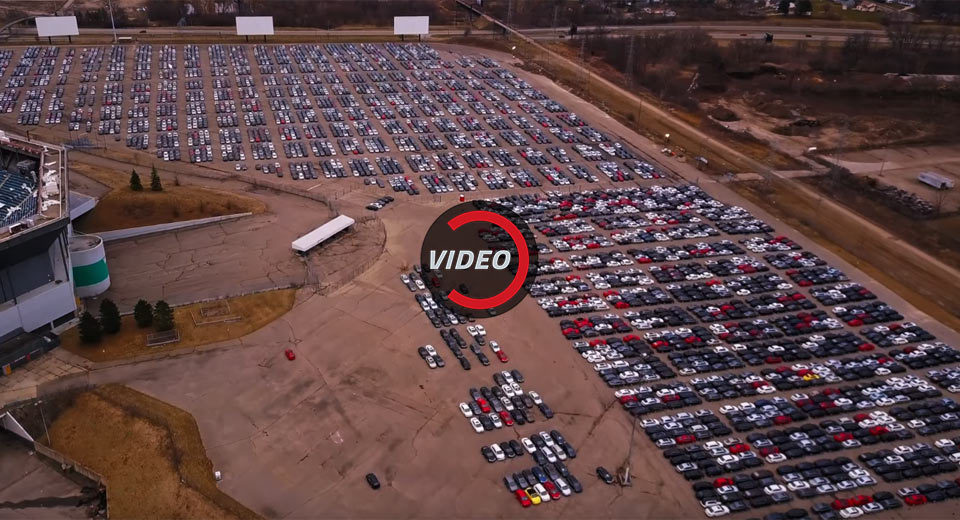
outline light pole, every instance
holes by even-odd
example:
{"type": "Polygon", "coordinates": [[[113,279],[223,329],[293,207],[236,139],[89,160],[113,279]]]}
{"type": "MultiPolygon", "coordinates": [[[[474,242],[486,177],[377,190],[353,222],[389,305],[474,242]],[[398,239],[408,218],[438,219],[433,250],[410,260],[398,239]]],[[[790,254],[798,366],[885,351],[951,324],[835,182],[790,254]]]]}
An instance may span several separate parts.
{"type": "Polygon", "coordinates": [[[113,13],[112,4],[112,0],[107,0],[108,5],[108,9],[110,18],[114,41],[115,45],[118,41],[116,30],[113,13]]]}
{"type": "Polygon", "coordinates": [[[49,434],[45,420],[42,407],[41,405],[43,401],[39,399],[35,404],[39,409],[41,417],[41,420],[43,424],[45,435],[48,441],[48,445],[52,448],[52,439],[49,434]]]}

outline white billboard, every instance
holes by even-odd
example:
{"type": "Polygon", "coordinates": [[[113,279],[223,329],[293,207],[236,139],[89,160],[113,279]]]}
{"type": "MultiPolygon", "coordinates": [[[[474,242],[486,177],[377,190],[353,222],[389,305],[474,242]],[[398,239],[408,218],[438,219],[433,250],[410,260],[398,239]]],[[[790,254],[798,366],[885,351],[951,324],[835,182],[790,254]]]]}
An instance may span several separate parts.
{"type": "Polygon", "coordinates": [[[394,35],[425,35],[429,33],[429,16],[398,16],[394,18],[394,35]]]}
{"type": "Polygon", "coordinates": [[[236,29],[238,35],[274,35],[274,25],[272,16],[236,16],[236,29]]]}
{"type": "Polygon", "coordinates": [[[76,16],[63,16],[45,17],[39,16],[35,18],[38,37],[69,36],[77,35],[79,34],[76,16]]]}

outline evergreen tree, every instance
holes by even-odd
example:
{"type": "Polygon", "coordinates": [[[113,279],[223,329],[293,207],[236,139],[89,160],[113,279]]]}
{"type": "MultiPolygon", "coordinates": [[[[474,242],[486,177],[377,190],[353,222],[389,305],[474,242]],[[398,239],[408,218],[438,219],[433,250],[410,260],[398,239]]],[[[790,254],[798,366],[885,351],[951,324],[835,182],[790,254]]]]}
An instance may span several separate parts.
{"type": "Polygon", "coordinates": [[[143,187],[139,176],[135,170],[133,170],[130,179],[129,183],[130,185],[130,189],[134,191],[142,191],[143,187]]]}
{"type": "Polygon", "coordinates": [[[84,312],[79,323],[79,333],[82,342],[90,344],[96,343],[100,341],[102,332],[100,324],[94,316],[88,312],[84,312]]]}
{"type": "Polygon", "coordinates": [[[153,307],[145,300],[141,299],[136,304],[134,308],[134,318],[138,327],[143,328],[150,326],[153,322],[153,307]]]}
{"type": "Polygon", "coordinates": [[[778,6],[778,11],[786,16],[789,12],[790,3],[790,0],[781,0],[778,6]]]}
{"type": "Polygon", "coordinates": [[[173,311],[170,306],[164,301],[160,300],[154,305],[154,321],[157,331],[166,331],[171,330],[175,327],[173,311]]]}
{"type": "Polygon", "coordinates": [[[103,299],[100,305],[99,319],[101,327],[104,333],[110,334],[114,334],[119,331],[122,323],[118,308],[112,300],[108,299],[103,299]]]}
{"type": "Polygon", "coordinates": [[[162,191],[163,189],[160,178],[154,165],[151,171],[151,191],[162,191]]]}
{"type": "Polygon", "coordinates": [[[796,4],[795,14],[800,15],[804,15],[813,12],[813,6],[811,0],[798,0],[796,4]]]}

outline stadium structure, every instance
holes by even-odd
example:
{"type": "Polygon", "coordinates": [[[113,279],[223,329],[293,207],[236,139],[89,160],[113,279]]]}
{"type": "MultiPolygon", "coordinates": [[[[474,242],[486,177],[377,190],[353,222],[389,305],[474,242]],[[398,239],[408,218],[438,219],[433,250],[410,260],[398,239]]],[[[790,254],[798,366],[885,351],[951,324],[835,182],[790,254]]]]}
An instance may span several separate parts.
{"type": "Polygon", "coordinates": [[[67,178],[67,150],[63,147],[0,132],[0,370],[5,374],[59,344],[56,333],[73,323],[77,314],[75,283],[88,292],[106,277],[106,265],[102,253],[102,243],[85,235],[71,241],[67,178]],[[71,247],[83,254],[99,244],[100,262],[92,261],[76,270],[71,263],[71,247]]]}

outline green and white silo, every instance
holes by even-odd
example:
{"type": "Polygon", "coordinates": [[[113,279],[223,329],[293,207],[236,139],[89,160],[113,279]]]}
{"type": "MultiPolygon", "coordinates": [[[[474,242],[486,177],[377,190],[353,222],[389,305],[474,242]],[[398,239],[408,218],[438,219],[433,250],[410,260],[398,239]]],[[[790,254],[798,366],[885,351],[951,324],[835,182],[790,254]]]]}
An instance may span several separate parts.
{"type": "Polygon", "coordinates": [[[94,297],[106,291],[110,286],[110,279],[105,256],[105,249],[102,239],[95,235],[72,235],[69,240],[70,255],[75,292],[76,296],[82,298],[94,297]]]}

